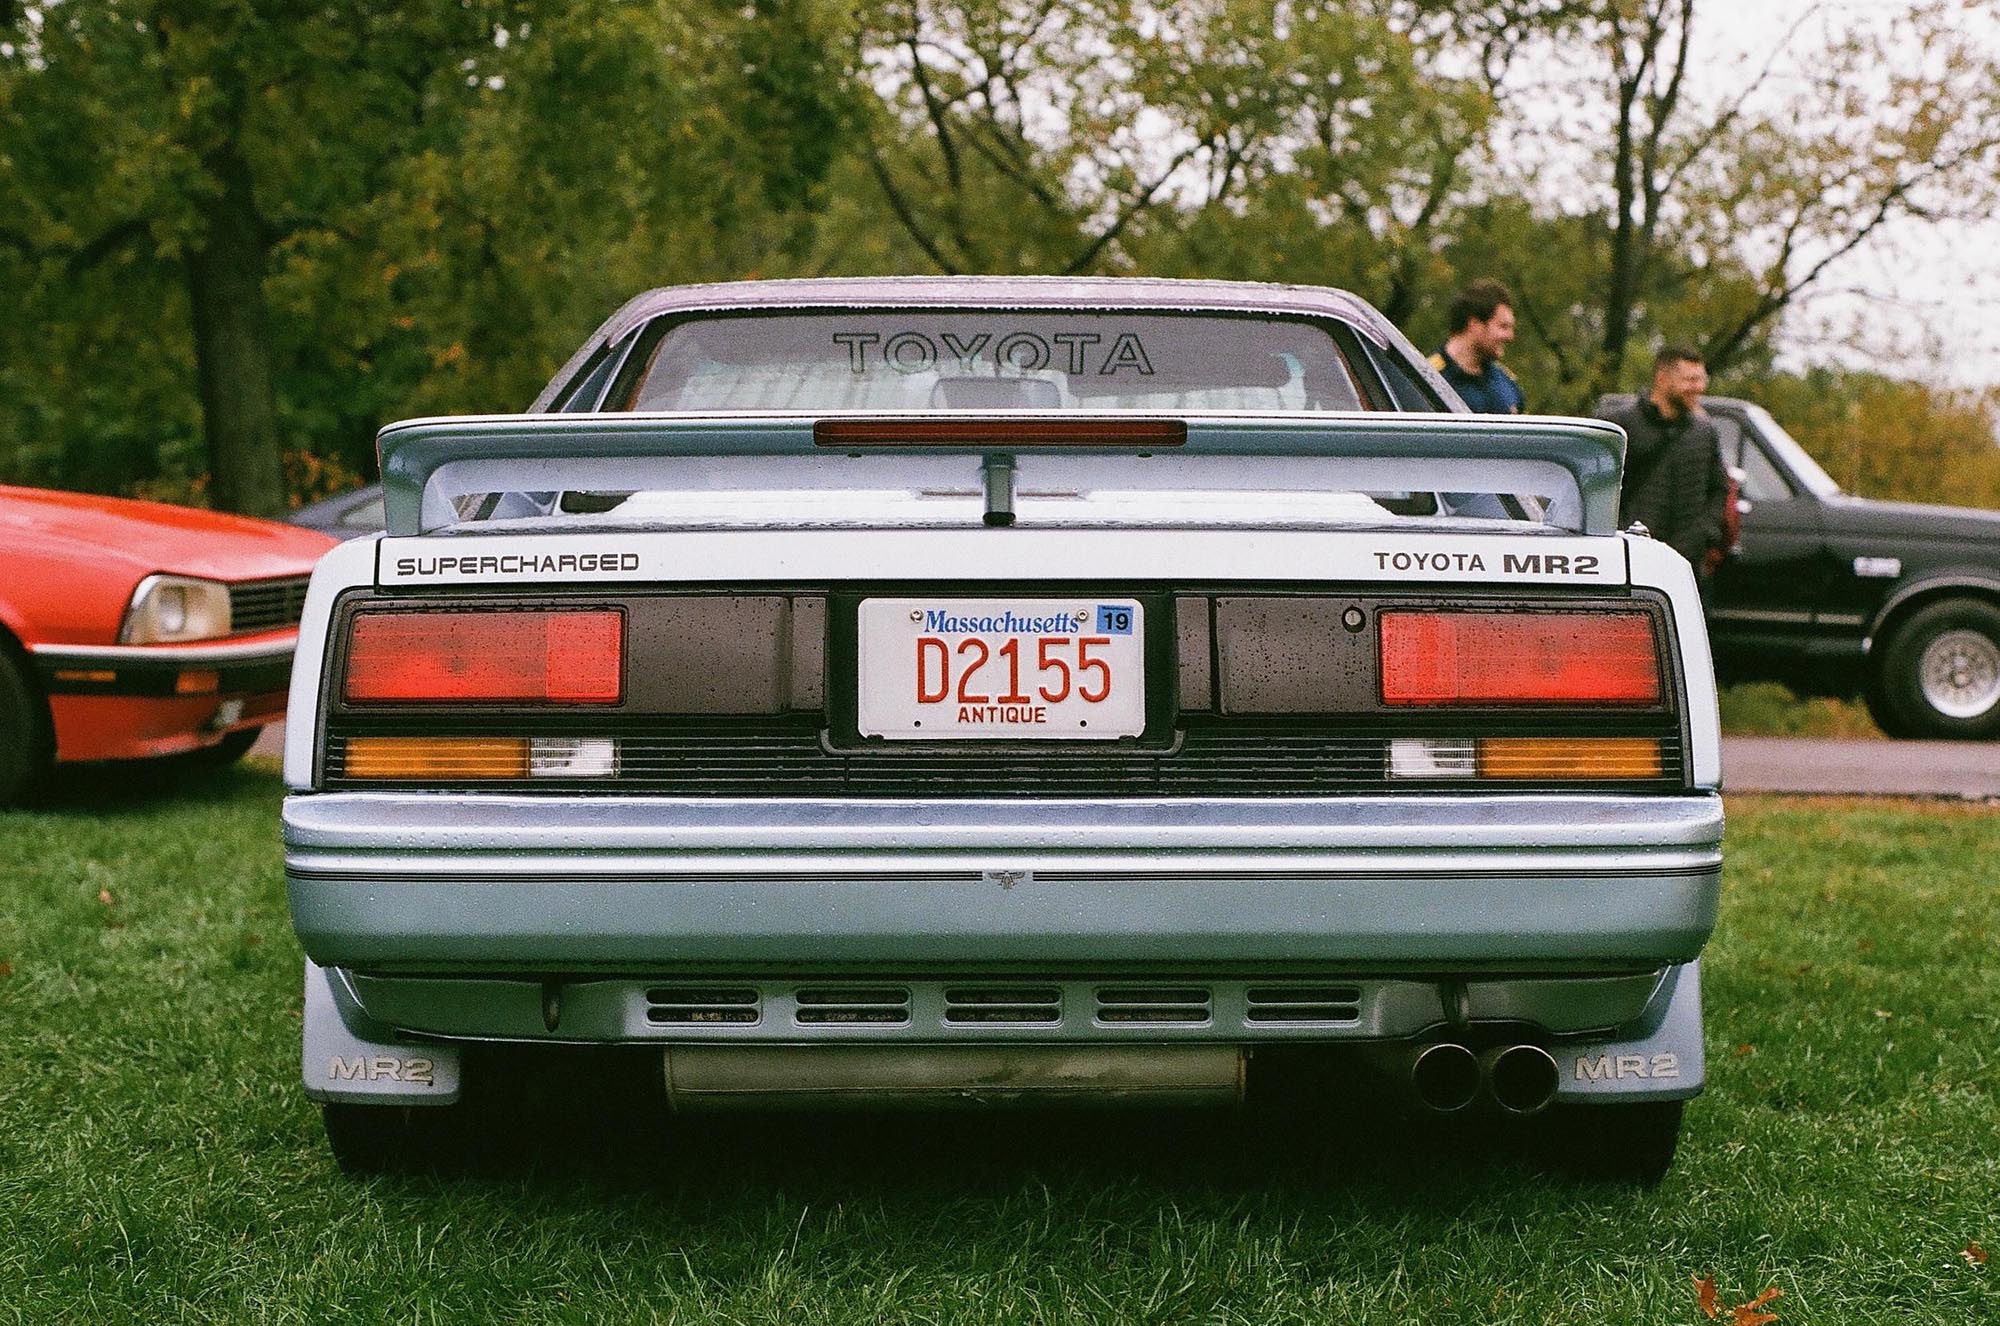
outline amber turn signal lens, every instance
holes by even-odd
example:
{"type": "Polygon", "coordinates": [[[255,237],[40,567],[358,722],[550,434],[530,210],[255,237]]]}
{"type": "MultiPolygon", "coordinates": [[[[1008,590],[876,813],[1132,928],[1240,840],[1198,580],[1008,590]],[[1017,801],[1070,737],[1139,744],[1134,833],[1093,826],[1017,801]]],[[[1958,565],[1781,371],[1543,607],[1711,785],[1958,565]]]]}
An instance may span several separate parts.
{"type": "Polygon", "coordinates": [[[183,695],[213,694],[219,690],[219,673],[213,670],[188,670],[178,674],[175,685],[176,694],[183,695]]]}
{"type": "Polygon", "coordinates": [[[1663,696],[1659,655],[1651,616],[1640,612],[1389,612],[1380,614],[1381,693],[1384,703],[1393,706],[1513,705],[1652,705],[1663,696]]]}
{"type": "Polygon", "coordinates": [[[342,772],[347,778],[397,780],[439,779],[444,780],[521,779],[528,774],[530,742],[525,738],[443,737],[354,737],[346,742],[342,772]]]}
{"type": "Polygon", "coordinates": [[[1481,738],[1477,744],[1477,772],[1482,778],[1605,780],[1658,778],[1662,772],[1660,742],[1654,738],[1618,737],[1550,738],[1481,738]]]}

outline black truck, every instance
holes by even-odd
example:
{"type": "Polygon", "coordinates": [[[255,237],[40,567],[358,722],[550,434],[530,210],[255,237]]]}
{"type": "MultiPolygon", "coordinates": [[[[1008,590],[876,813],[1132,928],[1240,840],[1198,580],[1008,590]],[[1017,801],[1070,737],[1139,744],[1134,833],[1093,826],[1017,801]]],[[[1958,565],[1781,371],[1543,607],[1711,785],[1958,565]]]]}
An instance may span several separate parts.
{"type": "MultiPolygon", "coordinates": [[[[1767,411],[1753,403],[1729,397],[1704,397],[1704,407],[1719,429],[1725,460],[1740,484],[1741,536],[1708,587],[1706,615],[1721,680],[1777,680],[1802,693],[1862,697],[1879,725],[1892,736],[1972,739],[2000,737],[2000,512],[1866,499],[1846,494],[1767,411]]],[[[1630,403],[1630,396],[1602,398],[1600,408],[1630,403]]]]}

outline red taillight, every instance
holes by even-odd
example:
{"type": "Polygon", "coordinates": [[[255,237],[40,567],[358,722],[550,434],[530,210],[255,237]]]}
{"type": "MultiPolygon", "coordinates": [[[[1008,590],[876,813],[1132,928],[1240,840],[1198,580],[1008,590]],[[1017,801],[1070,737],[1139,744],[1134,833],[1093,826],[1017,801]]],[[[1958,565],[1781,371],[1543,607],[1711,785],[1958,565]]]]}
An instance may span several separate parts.
{"type": "Polygon", "coordinates": [[[1386,612],[1380,615],[1381,688],[1384,704],[1407,706],[1507,704],[1656,704],[1662,696],[1659,658],[1652,620],[1645,613],[1473,612],[1386,612]]]}
{"type": "Polygon", "coordinates": [[[582,704],[617,704],[622,696],[623,613],[615,610],[505,610],[444,612],[366,611],[355,614],[350,628],[344,696],[348,702],[510,702],[582,704]]]}

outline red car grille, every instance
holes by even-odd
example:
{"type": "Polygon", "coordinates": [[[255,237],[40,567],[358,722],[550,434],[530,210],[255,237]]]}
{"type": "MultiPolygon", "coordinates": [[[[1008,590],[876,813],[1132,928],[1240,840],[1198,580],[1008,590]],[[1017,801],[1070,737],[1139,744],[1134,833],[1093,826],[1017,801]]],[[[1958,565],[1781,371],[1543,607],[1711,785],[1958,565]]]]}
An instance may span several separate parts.
{"type": "Polygon", "coordinates": [[[230,586],[231,628],[233,633],[267,630],[298,623],[301,619],[309,580],[308,575],[237,583],[230,586]]]}

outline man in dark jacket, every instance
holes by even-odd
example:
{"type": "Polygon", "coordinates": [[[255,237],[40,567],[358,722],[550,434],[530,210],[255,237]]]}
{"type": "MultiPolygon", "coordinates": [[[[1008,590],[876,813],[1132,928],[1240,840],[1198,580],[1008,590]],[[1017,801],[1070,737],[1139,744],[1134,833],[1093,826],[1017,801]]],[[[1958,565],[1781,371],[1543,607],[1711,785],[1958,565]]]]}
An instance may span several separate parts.
{"type": "Polygon", "coordinates": [[[1656,357],[1651,391],[1631,406],[1607,411],[1603,417],[1623,427],[1628,440],[1619,524],[1641,521],[1654,537],[1669,544],[1701,572],[1709,549],[1722,545],[1727,483],[1717,429],[1699,408],[1709,378],[1699,352],[1683,345],[1667,345],[1656,357]]]}

